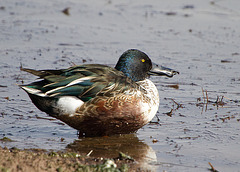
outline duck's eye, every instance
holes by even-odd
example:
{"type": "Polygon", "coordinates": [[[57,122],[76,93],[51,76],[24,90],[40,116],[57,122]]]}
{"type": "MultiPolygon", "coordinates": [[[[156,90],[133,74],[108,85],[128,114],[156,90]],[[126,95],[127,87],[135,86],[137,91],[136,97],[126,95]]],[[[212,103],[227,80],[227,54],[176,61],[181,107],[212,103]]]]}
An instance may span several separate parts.
{"type": "Polygon", "coordinates": [[[141,59],[141,60],[144,64],[145,60],[145,59],[141,59]]]}

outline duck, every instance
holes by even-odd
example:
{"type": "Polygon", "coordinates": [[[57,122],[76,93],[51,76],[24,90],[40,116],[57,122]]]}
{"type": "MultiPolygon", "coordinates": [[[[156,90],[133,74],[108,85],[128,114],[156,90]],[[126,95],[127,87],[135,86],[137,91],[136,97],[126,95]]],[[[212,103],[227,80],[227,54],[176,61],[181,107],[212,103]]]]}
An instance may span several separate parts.
{"type": "Polygon", "coordinates": [[[37,81],[24,85],[19,85],[28,95],[33,103],[38,109],[59,120],[65,123],[79,132],[79,136],[87,137],[102,136],[108,136],[118,134],[125,134],[134,133],[152,120],[159,108],[159,96],[157,88],[149,78],[151,76],[163,76],[172,77],[180,72],[154,63],[153,63],[147,54],[137,49],[129,49],[122,54],[114,68],[103,64],[89,64],[75,65],[65,69],[35,70],[21,67],[21,70],[32,74],[38,77],[37,81]]]}

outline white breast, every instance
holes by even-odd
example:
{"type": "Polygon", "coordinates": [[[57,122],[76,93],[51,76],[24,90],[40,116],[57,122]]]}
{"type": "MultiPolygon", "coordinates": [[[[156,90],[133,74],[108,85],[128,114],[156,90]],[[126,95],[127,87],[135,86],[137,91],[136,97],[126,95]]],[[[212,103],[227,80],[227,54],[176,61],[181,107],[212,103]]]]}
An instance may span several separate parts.
{"type": "Polygon", "coordinates": [[[156,87],[151,80],[147,79],[140,81],[137,83],[142,86],[147,92],[147,94],[145,94],[146,98],[150,101],[142,102],[141,108],[142,106],[142,111],[144,115],[145,120],[146,122],[150,122],[153,118],[157,112],[157,111],[159,107],[159,95],[158,91],[156,87]]]}

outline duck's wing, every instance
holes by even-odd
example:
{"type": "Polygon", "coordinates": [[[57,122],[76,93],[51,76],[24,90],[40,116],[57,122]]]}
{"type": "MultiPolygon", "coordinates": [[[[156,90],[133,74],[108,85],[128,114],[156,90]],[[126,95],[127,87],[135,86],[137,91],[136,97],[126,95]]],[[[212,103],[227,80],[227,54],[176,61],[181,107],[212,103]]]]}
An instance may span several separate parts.
{"type": "Polygon", "coordinates": [[[108,66],[96,64],[87,64],[89,65],[74,66],[67,69],[57,70],[39,70],[39,71],[31,69],[21,68],[22,71],[25,71],[37,76],[42,80],[29,84],[20,86],[28,93],[43,97],[48,97],[71,96],[75,96],[83,101],[87,101],[92,98],[99,94],[114,94],[122,92],[130,87],[134,87],[134,83],[131,82],[129,78],[128,78],[121,72],[115,69],[108,66]]]}

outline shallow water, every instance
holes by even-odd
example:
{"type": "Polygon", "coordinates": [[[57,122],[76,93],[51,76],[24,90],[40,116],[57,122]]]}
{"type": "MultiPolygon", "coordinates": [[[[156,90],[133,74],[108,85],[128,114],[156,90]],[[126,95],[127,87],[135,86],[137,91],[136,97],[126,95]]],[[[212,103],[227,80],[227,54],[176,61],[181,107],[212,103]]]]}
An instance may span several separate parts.
{"type": "Polygon", "coordinates": [[[175,1],[123,1],[76,1],[72,0],[65,2],[55,0],[51,1],[29,1],[25,0],[20,2],[16,1],[5,1],[0,4],[0,81],[0,137],[8,137],[15,142],[0,142],[1,146],[24,148],[39,148],[61,150],[67,147],[86,153],[93,150],[92,156],[110,155],[116,157],[116,152],[121,151],[128,154],[136,159],[149,169],[159,171],[207,171],[209,161],[218,171],[239,171],[240,167],[240,139],[239,135],[240,127],[240,87],[240,53],[239,49],[240,41],[240,2],[232,0],[226,1],[189,1],[185,0],[175,1]],[[31,102],[26,93],[17,86],[19,84],[32,82],[35,78],[29,74],[20,71],[20,65],[36,69],[67,68],[73,64],[92,63],[101,63],[113,66],[122,52],[130,48],[137,48],[147,53],[154,62],[177,70],[181,73],[173,78],[155,77],[150,78],[157,84],[160,95],[160,108],[153,122],[140,129],[136,135],[130,135],[119,137],[78,139],[77,131],[39,111],[31,102]],[[69,16],[60,11],[70,6],[69,16]],[[130,151],[126,139],[131,146],[130,151]]]}

